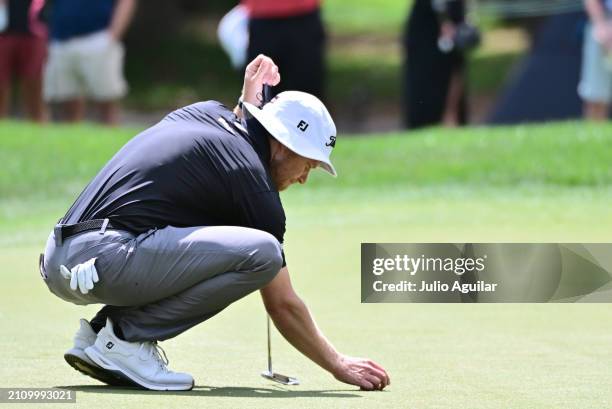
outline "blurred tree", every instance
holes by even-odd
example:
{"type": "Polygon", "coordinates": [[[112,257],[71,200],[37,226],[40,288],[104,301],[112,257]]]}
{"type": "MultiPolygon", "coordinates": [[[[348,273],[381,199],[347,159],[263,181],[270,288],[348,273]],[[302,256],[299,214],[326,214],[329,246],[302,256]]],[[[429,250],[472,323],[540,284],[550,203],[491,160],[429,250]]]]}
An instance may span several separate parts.
{"type": "Polygon", "coordinates": [[[237,4],[238,0],[176,0],[172,1],[164,0],[147,0],[140,2],[131,28],[126,39],[127,44],[138,46],[153,45],[157,41],[170,38],[180,33],[186,22],[200,16],[221,16],[237,4]]]}

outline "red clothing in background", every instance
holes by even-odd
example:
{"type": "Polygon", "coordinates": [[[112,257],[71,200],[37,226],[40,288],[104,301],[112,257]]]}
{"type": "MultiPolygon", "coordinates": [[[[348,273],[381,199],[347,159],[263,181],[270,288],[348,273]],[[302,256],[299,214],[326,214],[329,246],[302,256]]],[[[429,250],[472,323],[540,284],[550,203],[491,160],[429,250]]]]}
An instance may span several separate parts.
{"type": "Polygon", "coordinates": [[[251,18],[279,18],[295,16],[309,13],[319,8],[320,0],[242,0],[241,4],[247,7],[251,18]]]}
{"type": "Polygon", "coordinates": [[[11,35],[0,36],[0,87],[3,87],[11,81],[13,75],[22,79],[36,79],[42,77],[43,67],[46,56],[47,49],[45,40],[35,36],[11,35]]]}
{"type": "Polygon", "coordinates": [[[47,32],[45,24],[40,21],[39,16],[44,4],[44,0],[12,0],[7,2],[9,13],[9,25],[6,31],[0,34],[0,87],[7,87],[13,77],[30,80],[41,79],[47,52],[47,32]]]}

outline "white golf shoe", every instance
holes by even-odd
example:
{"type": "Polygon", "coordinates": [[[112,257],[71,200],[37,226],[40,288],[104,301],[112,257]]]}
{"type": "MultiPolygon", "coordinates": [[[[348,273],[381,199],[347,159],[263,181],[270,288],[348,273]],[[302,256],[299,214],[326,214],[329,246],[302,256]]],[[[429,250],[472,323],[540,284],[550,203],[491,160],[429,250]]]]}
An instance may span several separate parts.
{"type": "Polygon", "coordinates": [[[80,372],[95,379],[113,386],[134,386],[133,382],[122,379],[113,373],[102,368],[93,362],[86,354],[84,350],[95,343],[97,335],[91,327],[87,320],[81,319],[79,328],[74,337],[74,346],[64,353],[64,357],[67,363],[75,369],[80,372]]]}
{"type": "Polygon", "coordinates": [[[85,349],[85,353],[94,363],[124,379],[130,380],[144,388],[154,390],[191,390],[194,385],[193,377],[189,374],[170,371],[167,367],[168,363],[165,353],[156,342],[128,342],[120,339],[114,334],[112,321],[107,318],[107,324],[98,334],[94,344],[85,349]]]}

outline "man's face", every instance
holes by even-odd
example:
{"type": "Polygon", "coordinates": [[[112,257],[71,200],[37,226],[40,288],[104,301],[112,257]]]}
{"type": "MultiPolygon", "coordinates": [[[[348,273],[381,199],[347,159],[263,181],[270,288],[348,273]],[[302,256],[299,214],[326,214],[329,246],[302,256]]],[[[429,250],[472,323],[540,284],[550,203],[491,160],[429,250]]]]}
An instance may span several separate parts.
{"type": "Polygon", "coordinates": [[[310,170],[318,166],[318,161],[302,157],[284,147],[276,152],[271,158],[270,165],[270,170],[272,179],[278,191],[282,191],[286,189],[291,185],[295,183],[304,184],[307,180],[310,170]]]}

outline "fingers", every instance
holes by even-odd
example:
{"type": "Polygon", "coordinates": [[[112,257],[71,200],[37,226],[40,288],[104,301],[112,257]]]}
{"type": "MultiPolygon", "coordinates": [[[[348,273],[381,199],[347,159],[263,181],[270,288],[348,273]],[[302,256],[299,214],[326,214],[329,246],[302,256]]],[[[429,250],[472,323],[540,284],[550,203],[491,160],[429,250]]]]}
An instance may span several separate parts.
{"type": "Polygon", "coordinates": [[[86,281],[86,268],[81,263],[74,268],[77,269],[76,273],[74,272],[72,273],[77,275],[78,279],[78,286],[81,293],[85,294],[89,293],[88,292],[86,281]]]}
{"type": "Polygon", "coordinates": [[[274,63],[272,59],[264,55],[260,55],[253,61],[258,63],[256,72],[254,77],[259,79],[262,84],[268,84],[273,86],[277,85],[280,81],[280,75],[278,71],[278,66],[274,63]]]}
{"type": "Polygon", "coordinates": [[[93,277],[93,271],[91,267],[87,267],[89,268],[85,268],[83,273],[86,291],[92,290],[94,286],[93,277]]]}
{"type": "Polygon", "coordinates": [[[251,77],[255,75],[257,72],[262,61],[265,57],[263,54],[260,54],[248,64],[245,70],[245,76],[251,77]]]}
{"type": "Polygon", "coordinates": [[[375,389],[373,384],[370,382],[366,380],[362,380],[359,385],[361,390],[371,391],[375,389]]]}
{"type": "Polygon", "coordinates": [[[259,61],[257,65],[256,64],[256,69],[254,77],[257,78],[261,77],[265,71],[265,67],[267,63],[266,59],[265,61],[265,56],[261,55],[260,55],[256,58],[258,58],[262,57],[259,61]]]}
{"type": "Polygon", "coordinates": [[[275,66],[271,59],[270,59],[266,57],[261,62],[258,69],[257,74],[256,76],[260,78],[263,83],[267,83],[267,82],[270,78],[270,73],[273,72],[275,66]]]}
{"type": "Polygon", "coordinates": [[[377,377],[373,375],[369,375],[365,374],[363,378],[361,384],[362,382],[362,388],[366,388],[366,390],[382,390],[381,384],[381,380],[377,377]]]}
{"type": "Polygon", "coordinates": [[[60,273],[64,279],[70,279],[71,277],[71,273],[66,266],[62,265],[60,265],[60,273]]]}
{"type": "Polygon", "coordinates": [[[71,270],[71,275],[70,288],[74,291],[76,291],[78,285],[77,280],[77,273],[76,275],[77,269],[78,266],[71,270]]]}
{"type": "Polygon", "coordinates": [[[380,389],[382,389],[387,386],[388,383],[386,374],[382,371],[376,368],[372,367],[370,370],[372,374],[373,375],[380,380],[381,385],[380,389]]]}
{"type": "Polygon", "coordinates": [[[363,390],[382,390],[390,384],[390,379],[384,368],[371,360],[361,359],[358,365],[362,367],[360,385],[363,390]]]}
{"type": "Polygon", "coordinates": [[[78,289],[82,294],[86,294],[94,288],[94,283],[98,283],[99,278],[95,264],[95,258],[92,258],[84,263],[78,264],[69,270],[63,265],[60,266],[60,274],[66,279],[70,279],[70,288],[74,291],[78,289]]]}
{"type": "Polygon", "coordinates": [[[278,71],[278,67],[274,64],[271,69],[271,70],[264,81],[264,83],[268,84],[272,86],[277,86],[280,81],[280,75],[278,71]]]}
{"type": "Polygon", "coordinates": [[[373,367],[383,372],[386,383],[388,386],[390,383],[390,378],[385,369],[380,365],[373,361],[369,360],[368,363],[373,367]]]}
{"type": "Polygon", "coordinates": [[[98,273],[97,272],[95,268],[95,258],[93,258],[84,263],[83,274],[85,277],[85,287],[87,291],[93,289],[94,285],[94,273],[98,273]]]}
{"type": "Polygon", "coordinates": [[[93,273],[92,275],[93,283],[95,283],[99,282],[99,277],[97,271],[96,267],[95,269],[95,264],[92,265],[93,273]]]}
{"type": "Polygon", "coordinates": [[[261,67],[266,64],[267,60],[272,60],[260,53],[255,59],[248,64],[245,73],[245,79],[253,80],[260,76],[263,72],[261,67]]]}

